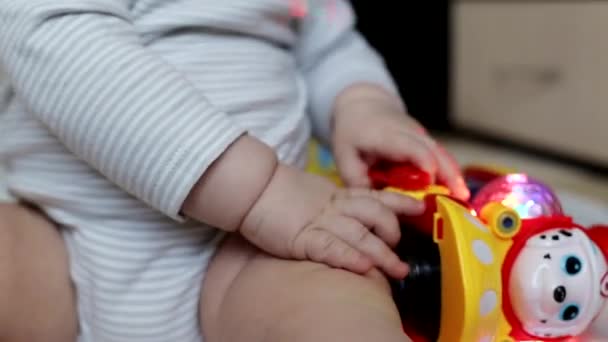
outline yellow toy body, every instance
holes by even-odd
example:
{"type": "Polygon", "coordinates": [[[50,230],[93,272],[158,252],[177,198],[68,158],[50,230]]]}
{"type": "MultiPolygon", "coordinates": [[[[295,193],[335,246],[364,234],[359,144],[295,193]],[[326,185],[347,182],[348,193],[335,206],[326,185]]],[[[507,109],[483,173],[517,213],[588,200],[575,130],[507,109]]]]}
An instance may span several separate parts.
{"type": "Polygon", "coordinates": [[[419,191],[402,191],[391,187],[385,190],[401,193],[421,200],[434,193],[437,209],[433,216],[433,239],[438,246],[441,258],[442,279],[441,284],[442,288],[441,327],[438,342],[466,341],[498,341],[503,342],[512,341],[509,336],[511,328],[502,312],[502,269],[503,261],[512,243],[511,239],[520,229],[521,223],[514,211],[499,204],[492,204],[483,210],[480,219],[475,212],[449,197],[449,191],[441,186],[431,186],[419,191]],[[504,216],[514,220],[513,226],[506,230],[500,225],[504,216]]]}
{"type": "MultiPolygon", "coordinates": [[[[442,281],[442,294],[441,325],[439,342],[458,341],[491,341],[498,337],[501,342],[508,338],[511,329],[502,313],[502,279],[501,274],[502,262],[511,244],[510,238],[503,239],[496,234],[501,231],[497,222],[486,225],[468,211],[468,209],[446,197],[437,197],[438,209],[435,214],[434,241],[438,244],[441,257],[442,281]],[[442,237],[438,236],[438,230],[442,230],[442,237]],[[465,313],[462,315],[454,315],[459,312],[465,313]]],[[[508,212],[507,208],[497,208],[497,210],[508,212]]],[[[514,231],[520,229],[518,223],[514,231]]]]}

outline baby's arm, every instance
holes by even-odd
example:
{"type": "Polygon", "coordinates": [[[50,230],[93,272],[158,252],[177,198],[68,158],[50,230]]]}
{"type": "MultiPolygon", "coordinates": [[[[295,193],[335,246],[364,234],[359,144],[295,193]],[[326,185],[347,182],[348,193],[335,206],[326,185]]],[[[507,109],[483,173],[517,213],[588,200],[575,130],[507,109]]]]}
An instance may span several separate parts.
{"type": "MultiPolygon", "coordinates": [[[[354,85],[373,85],[369,89],[377,90],[391,96],[391,100],[397,100],[399,106],[404,106],[399,97],[396,86],[384,63],[382,58],[356,29],[355,24],[356,17],[348,0],[329,0],[318,2],[326,5],[319,5],[302,19],[300,38],[296,51],[299,65],[305,76],[307,81],[310,99],[310,107],[314,131],[318,138],[325,143],[331,142],[331,124],[332,114],[335,102],[343,91],[354,85]]],[[[372,96],[383,95],[372,92],[372,96]]]]}
{"type": "Polygon", "coordinates": [[[128,0],[2,0],[0,4],[0,57],[18,96],[35,116],[73,153],[120,187],[152,207],[173,218],[180,219],[181,204],[201,175],[217,157],[234,141],[244,133],[226,114],[213,107],[201,93],[181,74],[155,54],[147,51],[131,22],[128,0]]]}
{"type": "Polygon", "coordinates": [[[184,209],[187,214],[199,220],[215,219],[213,223],[228,230],[236,230],[249,241],[269,254],[283,258],[315,261],[361,273],[365,273],[375,265],[396,278],[406,277],[408,268],[388,246],[395,246],[401,237],[396,214],[410,215],[422,213],[423,204],[391,192],[380,192],[363,189],[338,189],[330,180],[278,163],[275,168],[263,169],[256,159],[265,155],[260,147],[249,143],[245,137],[240,139],[224,153],[205,174],[186,201],[184,209]],[[262,190],[258,197],[252,197],[253,191],[247,191],[247,200],[240,199],[240,185],[262,190]],[[238,215],[227,220],[226,211],[234,209],[235,198],[240,204],[238,215]],[[249,181],[252,166],[258,183],[249,181]],[[254,155],[255,150],[261,150],[254,155]]]}

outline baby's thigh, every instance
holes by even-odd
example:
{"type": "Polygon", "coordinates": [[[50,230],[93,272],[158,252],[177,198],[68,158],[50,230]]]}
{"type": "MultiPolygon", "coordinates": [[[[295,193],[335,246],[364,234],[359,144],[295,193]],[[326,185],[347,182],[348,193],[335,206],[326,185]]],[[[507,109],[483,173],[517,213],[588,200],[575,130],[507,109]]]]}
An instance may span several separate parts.
{"type": "Polygon", "coordinates": [[[64,342],[75,341],[77,330],[76,308],[74,294],[68,271],[68,262],[66,249],[58,229],[41,215],[34,211],[21,206],[9,204],[0,204],[0,341],[55,342],[64,342]]]}
{"type": "Polygon", "coordinates": [[[392,298],[387,280],[377,270],[362,276],[310,262],[281,260],[260,252],[238,237],[232,237],[223,246],[210,266],[203,288],[201,307],[203,329],[207,342],[258,342],[285,341],[306,342],[341,341],[408,341],[402,329],[398,313],[392,298]]]}

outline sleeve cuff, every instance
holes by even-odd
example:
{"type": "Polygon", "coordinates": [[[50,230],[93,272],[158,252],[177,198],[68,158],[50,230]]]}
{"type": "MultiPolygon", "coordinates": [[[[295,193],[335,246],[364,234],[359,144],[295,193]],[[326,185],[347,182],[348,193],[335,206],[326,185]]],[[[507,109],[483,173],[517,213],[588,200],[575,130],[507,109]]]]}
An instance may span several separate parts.
{"type": "Polygon", "coordinates": [[[217,124],[214,128],[214,137],[210,136],[209,131],[200,130],[198,134],[193,134],[184,138],[174,156],[167,164],[166,178],[158,183],[163,184],[162,196],[156,197],[157,207],[166,215],[179,222],[184,222],[189,219],[181,211],[184,202],[195,185],[215,160],[235,141],[247,131],[237,126],[233,122],[225,121],[217,124]]]}

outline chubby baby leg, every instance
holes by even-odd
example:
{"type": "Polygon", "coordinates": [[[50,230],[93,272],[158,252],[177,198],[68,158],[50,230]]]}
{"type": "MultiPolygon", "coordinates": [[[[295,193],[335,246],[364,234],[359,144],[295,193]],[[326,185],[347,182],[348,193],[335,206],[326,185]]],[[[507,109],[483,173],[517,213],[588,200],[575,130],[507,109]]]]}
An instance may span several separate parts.
{"type": "Polygon", "coordinates": [[[397,310],[392,300],[389,286],[385,278],[377,271],[362,276],[310,262],[281,260],[260,252],[239,237],[233,236],[226,241],[212,262],[206,276],[201,299],[201,319],[206,342],[325,342],[343,341],[356,342],[361,341],[404,342],[410,340],[404,335],[397,310]]]}
{"type": "Polygon", "coordinates": [[[15,342],[68,342],[76,340],[77,323],[74,291],[69,277],[67,253],[59,231],[47,220],[36,212],[21,206],[9,204],[0,204],[0,341],[15,342]]]}

